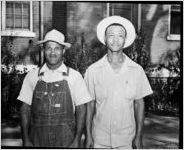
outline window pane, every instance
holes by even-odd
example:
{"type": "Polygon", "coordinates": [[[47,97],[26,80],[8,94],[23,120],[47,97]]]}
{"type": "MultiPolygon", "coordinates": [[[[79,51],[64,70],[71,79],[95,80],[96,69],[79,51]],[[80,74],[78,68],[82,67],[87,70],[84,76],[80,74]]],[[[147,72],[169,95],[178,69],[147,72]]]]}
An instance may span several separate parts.
{"type": "Polygon", "coordinates": [[[6,18],[6,28],[13,28],[13,22],[12,18],[6,18]]]}
{"type": "Polygon", "coordinates": [[[13,17],[14,19],[13,12],[13,3],[11,2],[6,2],[6,28],[13,28],[13,17]]]}
{"type": "Polygon", "coordinates": [[[29,29],[29,19],[25,19],[24,17],[23,26],[24,29],[29,29]]]}
{"type": "Polygon", "coordinates": [[[23,5],[23,28],[25,29],[29,28],[29,23],[30,25],[29,18],[29,13],[30,15],[29,11],[30,13],[29,4],[25,3],[23,5]]]}
{"type": "Polygon", "coordinates": [[[22,19],[20,18],[16,18],[15,21],[15,28],[20,29],[22,28],[22,19]]]}
{"type": "Polygon", "coordinates": [[[20,11],[22,10],[21,7],[22,4],[20,3],[15,3],[15,15],[21,16],[22,12],[20,11]]]}
{"type": "Polygon", "coordinates": [[[180,34],[180,30],[181,18],[181,14],[177,12],[172,12],[171,15],[171,32],[170,30],[171,34],[180,34]]]}
{"type": "Polygon", "coordinates": [[[12,16],[13,12],[13,3],[7,2],[6,5],[6,14],[11,14],[12,16]]]}
{"type": "Polygon", "coordinates": [[[15,3],[15,28],[22,28],[22,12],[21,3],[15,3]]]}
{"type": "Polygon", "coordinates": [[[10,2],[6,2],[6,28],[16,29],[20,29],[24,28],[25,29],[29,29],[30,25],[29,26],[30,22],[30,2],[22,1],[18,1],[14,2],[12,1],[10,2]]]}
{"type": "Polygon", "coordinates": [[[112,9],[110,13],[112,16],[114,12],[114,15],[118,15],[126,18],[130,20],[131,20],[131,4],[121,3],[113,3],[112,2],[111,7],[113,10],[112,9]]]}
{"type": "Polygon", "coordinates": [[[181,16],[180,5],[172,5],[171,8],[171,23],[170,21],[171,27],[170,34],[180,34],[180,30],[181,16]]]}

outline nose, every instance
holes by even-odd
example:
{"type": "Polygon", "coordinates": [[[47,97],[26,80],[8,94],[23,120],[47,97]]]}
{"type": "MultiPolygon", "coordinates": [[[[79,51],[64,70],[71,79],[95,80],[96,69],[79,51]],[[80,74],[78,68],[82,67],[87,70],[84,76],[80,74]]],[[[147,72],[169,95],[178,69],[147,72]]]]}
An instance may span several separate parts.
{"type": "Polygon", "coordinates": [[[51,53],[55,53],[55,49],[53,47],[51,50],[51,53]]]}
{"type": "Polygon", "coordinates": [[[118,42],[118,36],[114,36],[114,42],[118,42]]]}

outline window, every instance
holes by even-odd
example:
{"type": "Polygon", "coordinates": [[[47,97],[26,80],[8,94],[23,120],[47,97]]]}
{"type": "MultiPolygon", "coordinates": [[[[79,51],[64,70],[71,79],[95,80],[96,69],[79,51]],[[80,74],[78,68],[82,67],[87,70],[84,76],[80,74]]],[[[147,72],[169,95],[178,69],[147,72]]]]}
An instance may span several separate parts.
{"type": "Polygon", "coordinates": [[[128,19],[134,24],[136,31],[139,31],[141,26],[141,4],[137,4],[125,3],[109,3],[109,10],[106,10],[110,12],[109,13],[110,17],[112,15],[116,15],[124,17],[128,19]]]}
{"type": "Polygon", "coordinates": [[[32,32],[32,22],[33,24],[32,17],[32,2],[30,1],[4,1],[1,3],[2,15],[2,26],[1,24],[2,32],[1,36],[12,36],[29,37],[35,37],[35,33],[32,32]]]}
{"type": "Polygon", "coordinates": [[[29,19],[30,14],[28,13],[30,13],[29,8],[30,10],[29,6],[29,2],[6,2],[6,28],[15,29],[29,29],[30,27],[29,28],[30,24],[29,26],[30,17],[29,19]]]}
{"type": "Polygon", "coordinates": [[[174,4],[176,5],[170,5],[169,14],[168,33],[168,40],[180,40],[180,34],[181,30],[180,32],[181,18],[181,6],[179,5],[174,4]]]}
{"type": "Polygon", "coordinates": [[[132,12],[132,5],[127,3],[110,3],[110,15],[117,15],[122,16],[130,20],[132,20],[132,15],[131,10],[132,12]]]}

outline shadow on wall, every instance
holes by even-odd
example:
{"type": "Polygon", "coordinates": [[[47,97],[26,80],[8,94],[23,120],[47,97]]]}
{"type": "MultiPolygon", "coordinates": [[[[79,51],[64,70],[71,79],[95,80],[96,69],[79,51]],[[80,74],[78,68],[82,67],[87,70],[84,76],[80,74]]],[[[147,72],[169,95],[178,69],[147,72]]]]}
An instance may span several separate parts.
{"type": "Polygon", "coordinates": [[[162,56],[166,56],[166,54],[171,53],[172,50],[173,52],[173,53],[180,48],[180,41],[168,41],[167,39],[168,33],[169,27],[168,29],[169,19],[168,21],[169,15],[169,5],[150,5],[150,8],[146,16],[146,18],[148,22],[152,22],[154,20],[156,23],[153,30],[152,35],[152,37],[150,45],[151,62],[154,64],[163,64],[161,63],[168,64],[168,63],[169,60],[162,56]]]}

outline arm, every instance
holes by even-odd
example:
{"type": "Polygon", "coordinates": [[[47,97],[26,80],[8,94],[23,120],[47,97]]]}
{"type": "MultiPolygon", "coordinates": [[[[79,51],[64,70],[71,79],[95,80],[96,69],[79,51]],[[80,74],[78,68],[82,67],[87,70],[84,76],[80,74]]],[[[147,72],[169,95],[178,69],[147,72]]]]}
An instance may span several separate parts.
{"type": "Polygon", "coordinates": [[[135,115],[136,127],[136,132],[135,137],[133,142],[133,146],[135,146],[135,148],[140,149],[142,149],[143,145],[142,147],[142,131],[144,123],[144,100],[142,99],[138,99],[140,100],[135,100],[134,103],[134,111],[135,115]]]}
{"type": "Polygon", "coordinates": [[[21,115],[21,120],[22,134],[23,142],[23,146],[32,146],[32,142],[31,144],[28,134],[28,132],[30,121],[30,105],[26,104],[27,103],[23,103],[21,107],[21,111],[20,109],[21,115]]]}
{"type": "Polygon", "coordinates": [[[86,108],[86,104],[83,104],[75,107],[76,109],[76,132],[74,140],[70,147],[73,148],[79,148],[81,138],[85,123],[86,108]]]}
{"type": "Polygon", "coordinates": [[[86,148],[93,148],[93,144],[92,131],[92,125],[93,117],[95,113],[95,100],[92,101],[88,103],[87,104],[87,108],[86,123],[86,148]]]}

